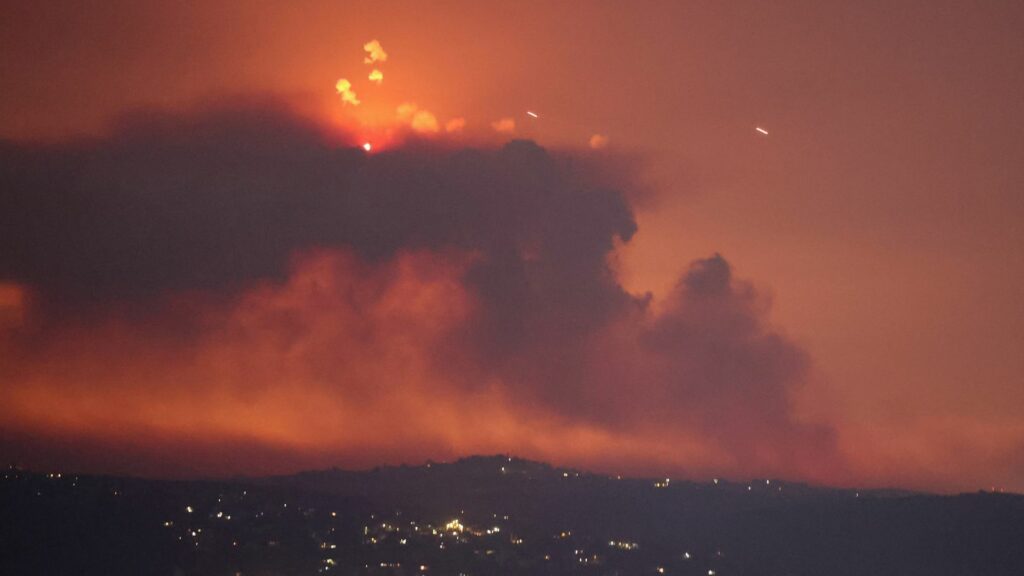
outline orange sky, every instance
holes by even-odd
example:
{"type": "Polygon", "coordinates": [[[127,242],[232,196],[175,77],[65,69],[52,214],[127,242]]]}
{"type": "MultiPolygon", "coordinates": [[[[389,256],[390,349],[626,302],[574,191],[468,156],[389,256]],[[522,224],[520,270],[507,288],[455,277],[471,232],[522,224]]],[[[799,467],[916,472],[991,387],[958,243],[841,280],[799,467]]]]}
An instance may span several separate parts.
{"type": "MultiPolygon", "coordinates": [[[[772,297],[771,324],[807,350],[815,372],[796,402],[805,418],[833,423],[853,471],[836,476],[795,469],[792,475],[824,481],[890,484],[948,491],[997,486],[1024,491],[1024,307],[1019,288],[1024,278],[1024,139],[1024,46],[1019,39],[1024,13],[1018,2],[993,2],[969,8],[955,2],[872,2],[838,5],[817,2],[653,3],[436,2],[417,4],[340,2],[260,3],[256,2],[109,2],[85,9],[76,1],[5,7],[0,32],[0,137],[46,141],[103,132],[112,117],[139,106],[179,109],[226,94],[274,93],[316,116],[340,123],[389,121],[402,102],[414,102],[440,119],[466,118],[466,139],[489,133],[491,121],[515,117],[518,133],[548,146],[585,147],[592,134],[609,135],[609,151],[640,157],[651,192],[636,204],[639,234],[616,255],[620,278],[631,292],[653,291],[656,308],[691,261],[720,251],[741,276],[772,297]],[[380,88],[366,81],[361,47],[370,38],[378,38],[389,52],[380,88]],[[342,76],[352,78],[364,103],[356,110],[341,106],[333,85],[342,76]]],[[[566,430],[543,414],[511,412],[494,439],[469,444],[427,423],[413,429],[438,436],[423,458],[507,447],[551,460],[614,468],[615,459],[520,439],[516,426],[543,427],[618,445],[624,467],[645,472],[744,473],[757,471],[681,449],[674,453],[648,436],[602,438],[602,430],[566,430]]],[[[47,435],[66,427],[94,440],[117,430],[133,433],[133,422],[90,419],[88,387],[74,395],[42,385],[21,398],[24,434],[47,435]]],[[[315,458],[289,461],[289,465],[372,464],[376,453],[388,462],[408,454],[366,441],[317,443],[315,458]]],[[[194,424],[250,441],[253,433],[230,414],[196,413],[194,424]]],[[[19,322],[24,298],[17,286],[0,285],[0,325],[19,322]]],[[[273,441],[309,442],[293,434],[309,409],[291,404],[273,441]]],[[[147,421],[147,404],[127,395],[125,411],[147,421]]],[[[460,413],[471,400],[456,398],[447,407],[460,413]]],[[[310,395],[301,401],[315,407],[327,400],[310,395]]]]}

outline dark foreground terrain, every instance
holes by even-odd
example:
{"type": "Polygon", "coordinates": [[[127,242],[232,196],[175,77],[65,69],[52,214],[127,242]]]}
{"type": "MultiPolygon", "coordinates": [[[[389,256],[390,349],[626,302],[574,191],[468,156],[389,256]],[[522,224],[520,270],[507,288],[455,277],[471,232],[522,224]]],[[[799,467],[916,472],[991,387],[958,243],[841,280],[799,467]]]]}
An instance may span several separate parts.
{"type": "Polygon", "coordinates": [[[943,496],[822,489],[764,479],[743,483],[623,479],[589,474],[506,457],[474,457],[454,463],[353,472],[333,470],[257,480],[176,482],[5,470],[0,483],[0,574],[6,575],[296,575],[305,574],[472,575],[651,574],[722,576],[745,575],[1024,575],[1024,496],[984,493],[943,496]]]}

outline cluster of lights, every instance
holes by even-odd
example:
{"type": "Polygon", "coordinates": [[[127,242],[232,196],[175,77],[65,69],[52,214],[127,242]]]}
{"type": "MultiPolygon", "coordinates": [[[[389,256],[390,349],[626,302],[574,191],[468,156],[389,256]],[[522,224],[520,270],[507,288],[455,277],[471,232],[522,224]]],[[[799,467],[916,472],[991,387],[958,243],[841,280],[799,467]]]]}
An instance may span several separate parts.
{"type": "MultiPolygon", "coordinates": [[[[363,526],[364,544],[377,544],[383,533],[394,534],[398,543],[404,546],[410,543],[408,538],[397,539],[406,531],[434,535],[440,539],[439,548],[445,550],[446,537],[450,535],[460,542],[467,542],[464,537],[470,535],[478,537],[503,533],[502,527],[497,525],[485,529],[472,527],[463,523],[461,517],[456,517],[437,527],[428,524],[420,525],[413,521],[397,523],[381,522],[363,526]]],[[[587,565],[603,563],[603,556],[579,547],[573,550],[576,562],[587,565]]],[[[189,541],[198,547],[203,528],[189,527],[181,530],[179,539],[189,541]]],[[[636,551],[640,545],[632,540],[607,540],[607,545],[611,548],[624,551],[636,551]]],[[[402,567],[402,563],[383,558],[378,564],[380,568],[397,569],[402,567]]],[[[338,567],[334,558],[322,558],[321,572],[338,567]]],[[[209,512],[208,518],[230,520],[231,516],[222,511],[209,512]]],[[[338,545],[321,540],[319,547],[325,551],[335,551],[338,545]]],[[[566,530],[555,534],[554,538],[566,540],[572,537],[572,531],[566,530]]],[[[523,544],[523,539],[513,534],[507,537],[512,545],[518,546],[523,544]]],[[[476,554],[491,556],[498,553],[496,549],[476,550],[476,554]]],[[[654,483],[657,488],[667,488],[672,480],[668,478],[654,483]]],[[[665,575],[671,567],[653,566],[654,572],[665,575]]],[[[491,516],[497,521],[508,520],[509,516],[495,513],[491,516]]],[[[681,553],[681,558],[688,561],[694,559],[690,551],[681,553]]],[[[183,510],[188,514],[195,514],[197,509],[187,504],[183,510]]],[[[167,519],[162,526],[173,527],[175,522],[167,519]]],[[[715,569],[707,569],[706,576],[716,576],[715,569]]],[[[420,572],[427,572],[427,565],[420,565],[420,572]]],[[[327,512],[331,518],[337,518],[337,512],[327,512]]],[[[269,547],[279,543],[273,540],[266,542],[269,547]]],[[[544,554],[543,559],[548,561],[552,558],[551,554],[544,554]]],[[[233,541],[231,546],[238,546],[238,541],[233,541]]],[[[770,485],[770,480],[765,480],[765,485],[770,485]]],[[[256,513],[255,518],[263,514],[256,513]]]]}

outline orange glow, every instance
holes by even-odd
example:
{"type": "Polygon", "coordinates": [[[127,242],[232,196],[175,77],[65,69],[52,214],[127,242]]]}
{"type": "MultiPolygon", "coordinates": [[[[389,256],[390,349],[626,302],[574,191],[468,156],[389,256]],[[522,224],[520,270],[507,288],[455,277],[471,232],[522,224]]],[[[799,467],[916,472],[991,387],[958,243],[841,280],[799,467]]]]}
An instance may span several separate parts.
{"type": "MultiPolygon", "coordinates": [[[[841,3],[802,4],[747,2],[734,9],[680,2],[651,3],[640,9],[614,3],[455,2],[408,4],[313,1],[300,3],[180,2],[153,0],[147,9],[126,11],[121,3],[64,3],[59,10],[26,7],[4,14],[0,137],[44,142],[107,134],[113,121],[140,108],[179,111],[224,94],[274,95],[333,129],[351,150],[372,142],[374,155],[400,146],[414,120],[396,121],[396,107],[411,100],[427,108],[438,128],[460,142],[489,142],[515,134],[549,145],[605,149],[594,158],[635,154],[644,163],[634,197],[640,233],[611,256],[619,279],[632,294],[654,293],[651,307],[658,310],[689,260],[719,251],[773,296],[772,323],[807,349],[817,376],[794,401],[800,413],[832,423],[854,469],[846,480],[950,490],[1003,484],[1024,491],[1020,446],[1024,446],[1024,313],[1018,288],[1024,281],[1020,129],[1019,19],[1001,17],[998,3],[950,3],[937,17],[914,21],[914,10],[849,12],[841,3]],[[367,74],[386,68],[389,83],[371,86],[367,74]],[[527,108],[544,111],[540,122],[521,116],[527,108]]],[[[439,458],[490,449],[608,468],[674,472],[668,464],[696,473],[719,464],[714,447],[654,429],[647,434],[585,428],[526,410],[421,393],[409,396],[448,416],[464,411],[495,419],[495,431],[484,438],[445,422],[432,427],[406,406],[387,413],[410,420],[392,434],[372,435],[373,417],[274,391],[272,377],[255,375],[256,395],[240,384],[259,371],[238,358],[199,366],[193,350],[165,350],[160,338],[125,322],[62,330],[60,342],[32,353],[2,347],[34,316],[32,287],[0,281],[0,431],[70,443],[78,433],[100,456],[139,437],[137,451],[206,453],[199,471],[246,468],[227,446],[259,446],[279,468],[439,458]],[[332,431],[340,417],[353,418],[338,425],[368,443],[364,450],[332,431]],[[212,383],[191,393],[175,391],[175,381],[212,383]],[[330,442],[300,428],[304,418],[331,437],[330,442]],[[303,445],[294,457],[278,448],[303,445]],[[132,382],[155,381],[139,391],[132,382]]],[[[323,400],[323,373],[289,376],[287,384],[323,400]]],[[[272,358],[282,361],[305,351],[278,341],[272,358]]],[[[509,401],[482,383],[476,400],[509,401]]],[[[731,462],[715,472],[749,474],[743,463],[731,462]]]]}
{"type": "Polygon", "coordinates": [[[18,284],[10,282],[0,282],[0,309],[20,309],[25,305],[26,296],[24,287],[18,284]]]}
{"type": "Polygon", "coordinates": [[[439,124],[437,118],[429,111],[420,109],[416,103],[407,102],[398,106],[396,110],[396,116],[399,122],[407,125],[415,132],[419,134],[431,134],[439,132],[439,124]]]}
{"type": "Polygon", "coordinates": [[[460,117],[451,119],[445,123],[445,131],[449,133],[455,133],[463,131],[466,125],[466,120],[460,117]]]}
{"type": "Polygon", "coordinates": [[[641,424],[627,431],[572,421],[519,401],[511,390],[495,381],[467,386],[453,367],[461,364],[458,351],[440,352],[453,329],[475,315],[475,299],[463,289],[462,277],[472,254],[403,253],[384,265],[370,266],[345,251],[325,250],[298,255],[286,282],[257,285],[237,297],[226,310],[209,304],[200,297],[178,296],[167,308],[201,315],[206,330],[194,344],[168,347],[157,332],[113,316],[98,326],[69,327],[25,361],[18,380],[0,390],[0,417],[5,427],[44,438],[60,437],[83,448],[139,441],[148,447],[131,471],[175,475],[199,467],[208,473],[277,472],[344,462],[358,466],[449,458],[462,454],[506,452],[605,470],[648,472],[680,467],[727,469],[734,467],[711,446],[676,429],[641,424]],[[246,445],[248,453],[291,454],[260,463],[232,458],[237,445],[246,445]]]}
{"type": "Polygon", "coordinates": [[[509,117],[505,117],[490,123],[493,130],[501,134],[513,134],[516,130],[516,123],[514,119],[509,117]]]}
{"type": "Polygon", "coordinates": [[[28,297],[26,289],[22,286],[16,283],[8,282],[0,282],[0,337],[4,336],[2,333],[5,328],[12,328],[20,325],[24,322],[27,311],[28,301],[28,297]]]}

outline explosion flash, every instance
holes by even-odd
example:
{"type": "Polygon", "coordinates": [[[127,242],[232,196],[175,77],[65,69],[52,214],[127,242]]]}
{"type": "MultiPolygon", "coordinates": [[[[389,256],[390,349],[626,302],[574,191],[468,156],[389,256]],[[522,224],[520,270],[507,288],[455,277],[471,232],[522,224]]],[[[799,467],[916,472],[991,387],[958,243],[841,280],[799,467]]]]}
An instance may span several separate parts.
{"type": "Polygon", "coordinates": [[[369,74],[368,79],[372,82],[377,84],[381,84],[383,80],[383,73],[378,69],[373,69],[369,74]]]}
{"type": "Polygon", "coordinates": [[[346,104],[350,104],[357,107],[360,103],[357,96],[353,90],[352,92],[352,84],[346,78],[340,78],[336,84],[336,89],[342,100],[346,104]]]}
{"type": "Polygon", "coordinates": [[[363,48],[367,52],[367,56],[364,59],[364,63],[369,64],[386,61],[388,56],[381,44],[378,40],[374,39],[364,44],[363,48]]]}

